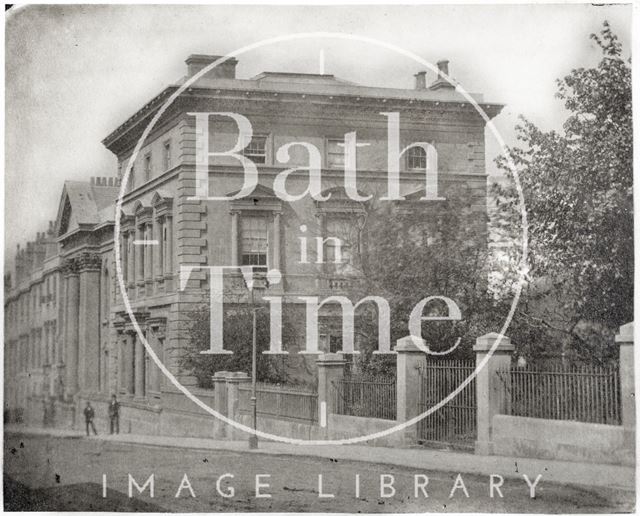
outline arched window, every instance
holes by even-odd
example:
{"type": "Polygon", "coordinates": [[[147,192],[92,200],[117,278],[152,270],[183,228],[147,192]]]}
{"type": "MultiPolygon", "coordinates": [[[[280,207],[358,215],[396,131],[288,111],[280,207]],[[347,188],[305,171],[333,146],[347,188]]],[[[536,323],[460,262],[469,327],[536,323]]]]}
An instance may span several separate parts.
{"type": "Polygon", "coordinates": [[[420,146],[411,146],[407,151],[407,169],[412,170],[425,170],[427,167],[427,154],[424,148],[420,146]]]}

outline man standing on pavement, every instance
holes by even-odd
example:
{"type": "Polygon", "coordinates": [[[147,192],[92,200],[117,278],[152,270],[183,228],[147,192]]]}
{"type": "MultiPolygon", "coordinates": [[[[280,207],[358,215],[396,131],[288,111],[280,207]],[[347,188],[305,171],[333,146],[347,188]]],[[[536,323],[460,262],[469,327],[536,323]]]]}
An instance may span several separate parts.
{"type": "Polygon", "coordinates": [[[108,408],[108,412],[110,421],[110,434],[119,433],[119,412],[120,406],[114,393],[108,408]]]}
{"type": "Polygon", "coordinates": [[[93,421],[95,414],[94,410],[89,401],[87,401],[84,411],[85,420],[86,424],[86,433],[88,437],[90,435],[89,430],[90,426],[96,436],[97,432],[93,421]]]}

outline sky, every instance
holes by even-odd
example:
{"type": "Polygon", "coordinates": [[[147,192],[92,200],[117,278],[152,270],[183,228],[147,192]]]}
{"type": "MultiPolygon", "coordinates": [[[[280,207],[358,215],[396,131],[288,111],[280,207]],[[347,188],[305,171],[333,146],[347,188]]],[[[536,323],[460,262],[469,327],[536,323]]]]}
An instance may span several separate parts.
{"type": "MultiPolygon", "coordinates": [[[[17,243],[24,244],[55,219],[64,181],[116,174],[116,158],[100,143],[106,136],[164,88],[186,74],[185,57],[194,53],[222,55],[263,39],[300,32],[337,32],[374,38],[411,51],[433,63],[441,59],[450,60],[450,73],[467,91],[482,93],[487,101],[506,105],[493,122],[508,145],[515,143],[515,125],[522,114],[544,130],[560,129],[566,116],[562,103],[555,97],[556,81],[574,68],[596,66],[602,54],[588,35],[599,30],[607,19],[629,57],[631,45],[631,7],[627,5],[520,5],[305,6],[67,5],[27,6],[5,12],[5,250],[10,258],[17,243]]],[[[325,72],[363,85],[387,87],[413,88],[413,74],[425,67],[406,57],[365,43],[317,38],[269,45],[238,57],[237,78],[248,78],[263,71],[287,71],[319,73],[319,52],[323,49],[325,72]]],[[[500,153],[500,145],[486,132],[487,172],[496,172],[492,159],[500,153]]]]}

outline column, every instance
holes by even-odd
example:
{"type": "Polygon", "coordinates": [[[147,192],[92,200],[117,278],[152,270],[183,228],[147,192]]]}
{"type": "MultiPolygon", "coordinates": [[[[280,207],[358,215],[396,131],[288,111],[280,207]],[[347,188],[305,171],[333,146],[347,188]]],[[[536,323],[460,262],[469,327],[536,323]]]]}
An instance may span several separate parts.
{"type": "MultiPolygon", "coordinates": [[[[147,286],[146,292],[149,296],[152,292],[152,287],[154,271],[154,254],[154,245],[146,245],[144,250],[145,256],[145,282],[147,286]]],[[[144,224],[144,238],[147,242],[153,239],[153,231],[151,221],[144,224]]]]}
{"type": "MultiPolygon", "coordinates": [[[[64,389],[66,378],[66,371],[64,343],[64,336],[63,332],[64,328],[64,320],[62,315],[60,323],[55,325],[56,352],[57,360],[57,373],[56,396],[60,398],[64,395],[64,389]]],[[[61,314],[65,311],[61,308],[58,313],[61,314]]],[[[59,284],[60,288],[63,281],[61,280],[59,284]]],[[[60,298],[60,303],[62,306],[62,298],[60,298]]]]}
{"type": "Polygon", "coordinates": [[[316,362],[318,369],[318,421],[322,423],[324,415],[326,424],[326,432],[328,429],[329,415],[334,412],[332,392],[332,382],[343,378],[346,362],[342,354],[332,353],[318,355],[316,362]]]}
{"type": "Polygon", "coordinates": [[[78,390],[78,355],[79,337],[78,333],[79,301],[79,278],[77,270],[77,265],[75,261],[71,260],[65,264],[65,269],[67,288],[65,318],[66,326],[65,330],[66,344],[66,397],[72,397],[78,390]]]}
{"type": "Polygon", "coordinates": [[[635,449],[635,436],[636,414],[635,400],[634,377],[633,321],[620,327],[619,332],[615,337],[615,341],[620,347],[619,359],[620,363],[619,369],[620,375],[621,401],[621,416],[624,435],[624,442],[625,448],[635,449]]]}
{"type": "MultiPolygon", "coordinates": [[[[160,393],[162,389],[162,384],[163,374],[158,367],[154,365],[155,374],[153,388],[155,392],[160,393]]],[[[165,342],[164,331],[163,336],[156,338],[157,347],[156,347],[155,351],[160,361],[163,362],[164,360],[164,340],[165,342]]]]}
{"type": "Polygon", "coordinates": [[[43,336],[44,352],[44,356],[43,365],[50,365],[50,353],[49,340],[50,324],[47,320],[43,326],[43,336]]]}
{"type": "Polygon", "coordinates": [[[154,275],[156,280],[163,276],[163,258],[164,250],[163,227],[163,220],[156,218],[154,221],[154,239],[158,241],[159,246],[155,246],[156,252],[154,252],[154,257],[155,261],[154,266],[154,275]]]}
{"type": "Polygon", "coordinates": [[[120,261],[123,279],[123,282],[126,286],[129,280],[128,265],[128,234],[125,232],[122,233],[120,244],[120,261]]]}
{"type": "Polygon", "coordinates": [[[173,283],[170,282],[173,272],[174,243],[173,240],[173,220],[171,216],[167,215],[165,218],[166,234],[166,252],[164,256],[165,260],[165,277],[168,280],[165,284],[165,288],[171,291],[173,283]]]}
{"type": "Polygon", "coordinates": [[[134,397],[137,399],[141,399],[145,397],[145,353],[143,341],[135,334],[135,353],[134,376],[134,397]]]}
{"type": "Polygon", "coordinates": [[[135,287],[136,280],[135,247],[133,243],[135,235],[134,231],[131,227],[127,234],[127,243],[128,249],[127,253],[128,261],[127,269],[128,273],[127,278],[127,287],[135,287]]]}
{"type": "Polygon", "coordinates": [[[134,367],[135,349],[135,344],[136,336],[135,332],[131,331],[126,333],[125,348],[126,348],[125,359],[126,372],[125,376],[126,382],[126,393],[131,396],[134,394],[135,382],[135,371],[134,367]]]}
{"type": "MultiPolygon", "coordinates": [[[[136,272],[136,284],[139,286],[144,284],[144,270],[145,266],[144,262],[145,246],[141,245],[134,246],[135,250],[136,272]]],[[[135,234],[137,241],[144,240],[144,236],[142,226],[136,226],[135,234]]]]}
{"type": "Polygon", "coordinates": [[[126,367],[126,361],[125,357],[126,349],[126,344],[125,335],[121,333],[118,333],[117,336],[116,346],[117,350],[117,392],[120,394],[124,394],[126,391],[126,375],[125,371],[126,367]]]}
{"type": "Polygon", "coordinates": [[[42,336],[42,343],[44,351],[43,364],[43,394],[48,397],[51,393],[51,382],[52,374],[50,358],[50,351],[49,340],[50,326],[49,322],[45,322],[43,327],[42,336]]]}
{"type": "Polygon", "coordinates": [[[53,321],[50,326],[50,332],[49,339],[50,337],[51,360],[51,385],[50,389],[51,395],[55,397],[58,394],[57,389],[59,375],[60,373],[57,366],[58,362],[58,346],[56,338],[56,323],[57,322],[53,321]]]}
{"type": "Polygon", "coordinates": [[[281,220],[280,222],[281,216],[280,212],[274,212],[274,239],[273,262],[273,269],[280,270],[281,256],[281,220]]]}
{"type": "Polygon", "coordinates": [[[233,211],[235,212],[231,212],[231,240],[230,244],[231,248],[231,265],[235,266],[239,265],[238,256],[239,241],[238,220],[239,216],[238,212],[233,211]]]}
{"type": "MultiPolygon", "coordinates": [[[[399,423],[408,421],[418,416],[421,412],[419,401],[421,385],[420,368],[426,366],[426,355],[423,351],[427,343],[422,339],[409,335],[398,340],[395,349],[397,353],[396,398],[397,396],[396,407],[397,413],[396,418],[399,423]]],[[[413,424],[402,430],[404,444],[417,444],[417,424],[413,424]]]]}
{"type": "Polygon", "coordinates": [[[508,412],[509,394],[507,387],[497,376],[497,370],[508,370],[511,366],[511,359],[515,348],[508,337],[502,337],[497,333],[490,333],[477,338],[473,349],[476,354],[476,367],[490,356],[476,377],[477,417],[477,440],[475,444],[475,454],[488,455],[493,454],[492,431],[493,416],[508,412]],[[496,344],[493,354],[489,353],[496,344]]]}
{"type": "MultiPolygon", "coordinates": [[[[157,383],[156,379],[160,372],[157,366],[153,362],[148,354],[146,354],[146,359],[145,370],[148,380],[146,388],[146,392],[159,392],[156,388],[157,383]]],[[[155,331],[149,328],[146,333],[146,337],[148,342],[156,354],[158,354],[158,340],[155,331]]]]}
{"type": "Polygon", "coordinates": [[[49,363],[54,367],[56,363],[56,354],[55,331],[55,322],[52,321],[49,326],[48,336],[49,358],[49,363]]]}
{"type": "Polygon", "coordinates": [[[102,295],[100,288],[100,274],[102,262],[101,256],[96,253],[83,253],[79,259],[79,286],[80,294],[79,303],[80,307],[79,316],[79,337],[81,343],[79,357],[79,367],[80,389],[92,392],[99,392],[99,387],[101,354],[100,345],[100,299],[102,295]]]}

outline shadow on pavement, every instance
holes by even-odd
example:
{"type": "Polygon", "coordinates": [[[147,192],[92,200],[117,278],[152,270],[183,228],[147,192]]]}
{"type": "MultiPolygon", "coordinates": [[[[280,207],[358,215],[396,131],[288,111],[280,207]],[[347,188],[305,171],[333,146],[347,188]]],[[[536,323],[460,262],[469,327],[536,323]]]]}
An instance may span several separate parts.
{"type": "Polygon", "coordinates": [[[125,494],[109,489],[106,498],[102,498],[102,487],[95,483],[83,483],[53,487],[42,489],[31,489],[5,475],[3,479],[4,511],[36,511],[40,512],[81,511],[122,512],[167,512],[162,507],[132,498],[128,498],[125,494]]]}

